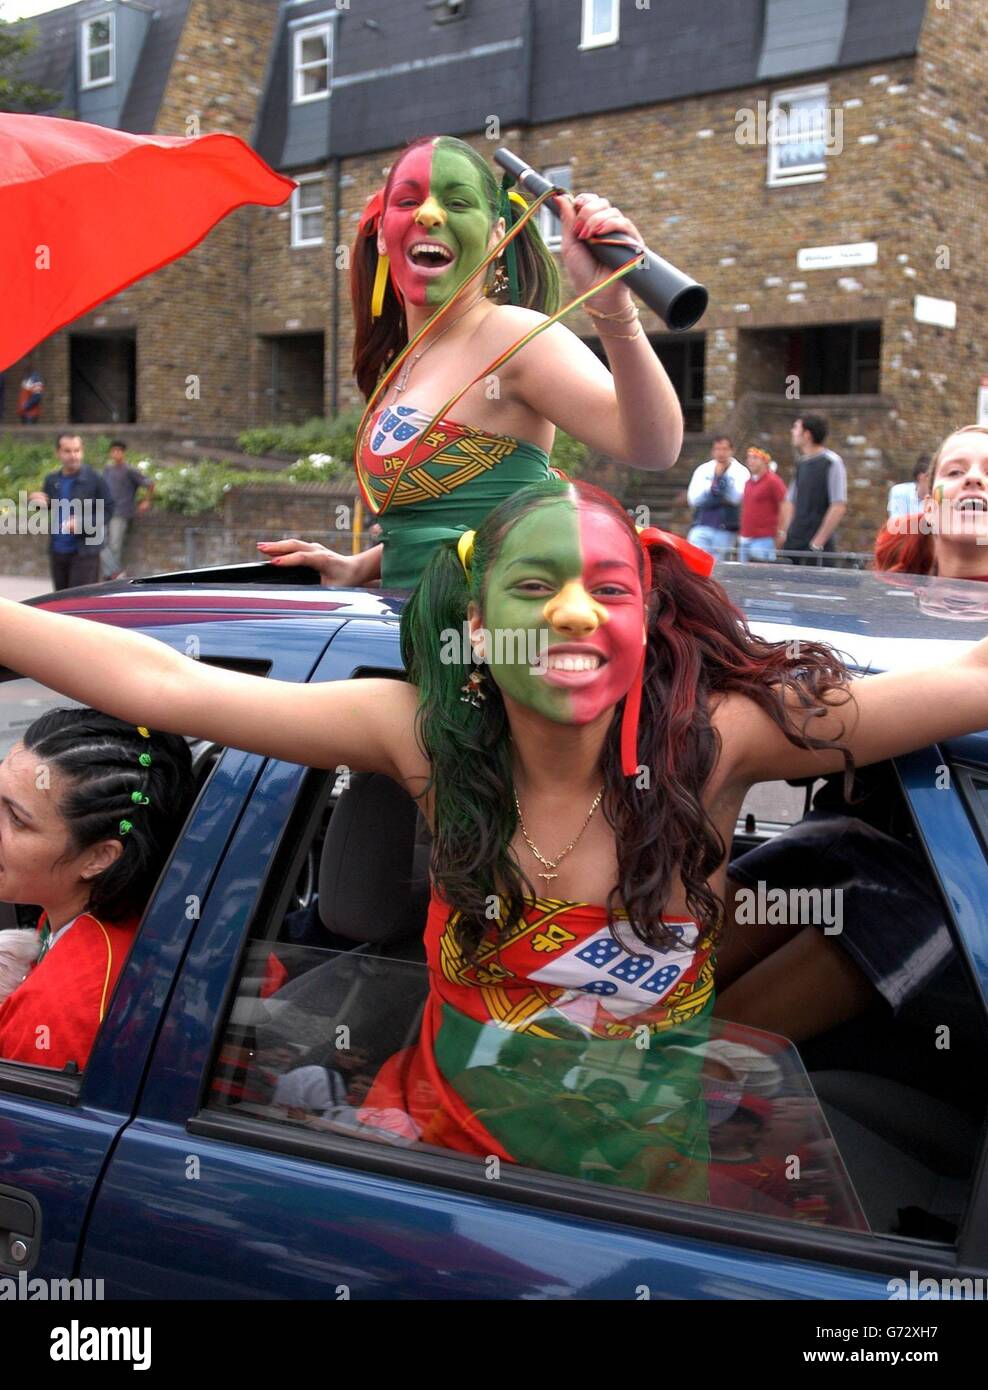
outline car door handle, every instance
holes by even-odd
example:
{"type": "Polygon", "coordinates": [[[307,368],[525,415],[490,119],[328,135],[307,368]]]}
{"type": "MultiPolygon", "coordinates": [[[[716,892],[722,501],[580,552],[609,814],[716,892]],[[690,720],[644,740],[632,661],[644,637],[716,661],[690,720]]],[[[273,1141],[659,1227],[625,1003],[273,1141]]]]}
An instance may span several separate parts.
{"type": "Polygon", "coordinates": [[[11,1273],[30,1269],[36,1262],[40,1243],[41,1213],[37,1199],[27,1192],[0,1184],[0,1271],[11,1273]]]}

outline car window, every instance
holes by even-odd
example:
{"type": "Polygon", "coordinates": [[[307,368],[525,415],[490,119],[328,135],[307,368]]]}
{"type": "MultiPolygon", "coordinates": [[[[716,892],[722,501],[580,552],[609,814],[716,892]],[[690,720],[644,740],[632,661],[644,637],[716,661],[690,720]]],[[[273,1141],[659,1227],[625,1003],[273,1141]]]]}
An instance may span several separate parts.
{"type": "Polygon", "coordinates": [[[328,1135],[339,1134],[407,1148],[456,1149],[489,1161],[506,1149],[523,1165],[581,1179],[749,1212],[865,1231],[866,1219],[797,1053],[784,1039],[727,1024],[675,1030],[668,1043],[658,1037],[647,1047],[596,1040],[574,1045],[545,1040],[553,1011],[532,1018],[524,1031],[489,1026],[475,1031],[457,1059],[446,1053],[441,1085],[415,1065],[429,996],[424,964],[310,947],[289,947],[252,944],[212,1079],[211,1106],[328,1135]]]}
{"type": "Polygon", "coordinates": [[[807,802],[807,797],[819,783],[818,779],[809,785],[794,785],[784,781],[778,781],[759,783],[750,788],[743,802],[739,816],[739,828],[748,833],[770,833],[797,823],[802,818],[807,802]]]}
{"type": "MultiPolygon", "coordinates": [[[[522,998],[504,985],[513,968],[509,949],[463,967],[445,934],[433,946],[433,967],[447,979],[467,975],[485,997],[486,1023],[462,1017],[431,992],[423,937],[428,907],[428,836],[399,787],[360,810],[364,773],[308,802],[307,823],[289,826],[269,883],[282,896],[255,919],[210,1079],[207,1107],[275,1122],[283,1134],[345,1135],[421,1153],[427,1172],[430,1151],[555,1173],[578,1185],[593,1183],[788,1221],[951,1242],[963,1218],[985,1105],[985,1083],[975,1062],[984,1045],[982,1007],[953,945],[950,920],[889,769],[880,769],[845,807],[834,778],[818,787],[811,816],[737,841],[732,854],[754,932],[777,935],[779,949],[804,928],[832,955],[833,976],[822,972],[819,998],[793,1019],[793,1034],[754,1021],[772,995],[754,992],[754,1009],[691,1017],[674,971],[682,964],[679,949],[624,951],[605,933],[581,944],[580,976],[547,972],[541,1000],[522,998]],[[668,1027],[636,1029],[607,1009],[617,970],[648,998],[669,996],[668,1027]],[[841,992],[848,964],[873,970],[865,1006],[855,1012],[841,992]],[[760,849],[774,849],[771,876],[745,877],[742,859],[760,849]],[[926,941],[902,932],[903,903],[915,918],[922,892],[926,941]],[[798,906],[794,923],[778,923],[770,910],[780,891],[798,906]],[[952,1019],[956,1042],[948,1052],[937,1046],[936,1022],[952,1019]],[[898,883],[892,918],[875,909],[898,883]],[[906,978],[914,946],[927,963],[906,978]]],[[[546,920],[533,940],[548,962],[567,955],[566,920],[546,920]]],[[[731,955],[726,927],[716,960],[731,955]]]]}
{"type": "Polygon", "coordinates": [[[966,790],[968,799],[971,804],[975,820],[986,848],[988,851],[988,773],[975,770],[971,768],[957,767],[962,787],[966,790]]]}

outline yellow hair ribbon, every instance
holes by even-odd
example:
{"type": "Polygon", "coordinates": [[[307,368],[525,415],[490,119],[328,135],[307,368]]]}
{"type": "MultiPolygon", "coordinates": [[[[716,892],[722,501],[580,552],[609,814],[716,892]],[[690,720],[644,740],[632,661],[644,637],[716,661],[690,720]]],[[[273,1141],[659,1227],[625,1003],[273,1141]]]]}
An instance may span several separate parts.
{"type": "Polygon", "coordinates": [[[374,319],[381,317],[383,312],[384,298],[390,266],[389,256],[385,254],[379,254],[377,262],[371,301],[371,315],[374,319]]]}
{"type": "Polygon", "coordinates": [[[523,197],[516,191],[510,190],[508,194],[509,200],[515,203],[523,209],[527,211],[529,205],[523,197]]]}
{"type": "Polygon", "coordinates": [[[469,579],[473,556],[475,534],[475,530],[467,530],[460,537],[457,543],[457,553],[465,574],[469,579]]]}

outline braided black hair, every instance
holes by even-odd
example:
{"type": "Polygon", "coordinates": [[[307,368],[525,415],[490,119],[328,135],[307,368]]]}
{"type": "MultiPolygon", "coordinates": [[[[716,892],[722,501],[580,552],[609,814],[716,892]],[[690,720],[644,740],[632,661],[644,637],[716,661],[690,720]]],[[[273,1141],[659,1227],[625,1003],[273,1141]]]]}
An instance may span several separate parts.
{"type": "Polygon", "coordinates": [[[23,746],[67,780],[58,808],[67,825],[74,854],[104,839],[119,838],[124,850],[115,862],[92,880],[87,910],[112,922],[142,912],[191,807],[195,792],[189,747],[180,735],[150,731],[146,738],[138,728],[92,708],[52,708],[33,722],[23,735],[23,746]],[[134,804],[133,793],[147,794],[148,804],[134,804]],[[140,754],[151,753],[150,766],[141,765],[140,754]],[[121,833],[121,823],[130,827],[121,833]]]}

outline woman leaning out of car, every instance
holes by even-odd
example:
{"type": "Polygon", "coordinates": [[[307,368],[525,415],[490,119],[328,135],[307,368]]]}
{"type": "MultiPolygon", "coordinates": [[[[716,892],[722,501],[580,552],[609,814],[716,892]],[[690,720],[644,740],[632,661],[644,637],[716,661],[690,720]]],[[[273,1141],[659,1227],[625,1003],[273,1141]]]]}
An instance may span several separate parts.
{"type": "Polygon", "coordinates": [[[960,428],[945,438],[934,457],[930,471],[930,491],[922,503],[922,512],[891,518],[878,533],[875,545],[875,566],[880,571],[933,575],[943,578],[988,582],[988,425],[975,425],[960,428]]]}
{"type": "Polygon", "coordinates": [[[727,851],[744,796],[753,782],[826,775],[988,726],[988,639],[934,667],[854,678],[825,645],[770,643],[756,637],[710,573],[710,560],[680,538],[651,529],[639,535],[618,501],[586,484],[551,479],[514,493],[458,542],[440,542],[401,618],[408,682],[372,678],[303,684],[254,677],[192,661],[147,636],[8,601],[0,602],[0,662],[117,717],[318,768],[378,771],[407,788],[433,826],[433,898],[426,934],[430,989],[419,1043],[376,1079],[370,1106],[402,1105],[420,1126],[424,1142],[511,1159],[566,1151],[565,1143],[547,1144],[547,1126],[607,1153],[622,1179],[651,1190],[700,1194],[709,1157],[704,1118],[683,1105],[657,1127],[647,1113],[611,1124],[577,1104],[565,1076],[584,1040],[607,1075],[602,1048],[634,1048],[634,1029],[643,1028],[656,1044],[643,1054],[660,1071],[683,1018],[702,1030],[713,1007],[713,955],[723,913],[727,851]],[[513,1078],[541,1077],[529,1105],[504,1100],[503,1062],[492,1049],[485,1077],[464,1076],[479,1029],[490,1044],[523,1033],[513,1078]],[[521,629],[532,639],[522,659],[505,652],[496,634],[521,629]],[[638,983],[648,945],[671,966],[638,983]],[[442,635],[466,624],[469,642],[454,654],[442,635]],[[422,1078],[432,1092],[422,1109],[422,1078]]]}
{"type": "Polygon", "coordinates": [[[0,901],[42,907],[36,930],[12,928],[0,933],[0,963],[5,984],[0,990],[0,1058],[60,1069],[71,1063],[84,1068],[148,899],[191,804],[193,788],[189,747],[178,734],[153,732],[89,708],[55,708],[36,718],[0,764],[0,901]]]}

